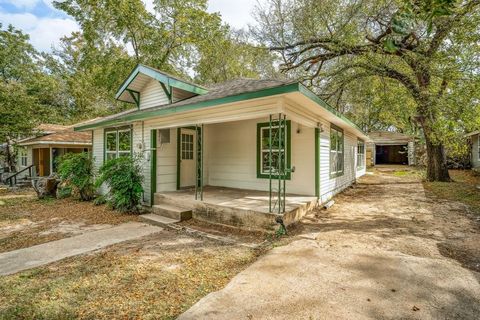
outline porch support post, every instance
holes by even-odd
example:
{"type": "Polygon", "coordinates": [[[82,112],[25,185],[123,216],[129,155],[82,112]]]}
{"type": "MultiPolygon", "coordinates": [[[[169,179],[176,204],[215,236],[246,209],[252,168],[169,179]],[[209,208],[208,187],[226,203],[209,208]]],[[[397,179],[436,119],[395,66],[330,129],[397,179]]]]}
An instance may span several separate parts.
{"type": "Polygon", "coordinates": [[[203,201],[203,154],[204,142],[203,144],[204,136],[203,134],[204,130],[204,124],[200,125],[195,125],[196,139],[196,163],[195,194],[195,199],[203,201]]]}
{"type": "Polygon", "coordinates": [[[156,192],[157,178],[157,170],[156,172],[157,166],[157,131],[156,129],[152,129],[150,135],[151,140],[150,151],[150,162],[151,168],[150,172],[151,176],[151,181],[150,192],[151,190],[150,199],[150,205],[153,206],[154,204],[154,197],[156,192]]]}
{"type": "Polygon", "coordinates": [[[53,152],[51,147],[49,147],[50,159],[49,163],[50,169],[50,175],[54,174],[53,173],[53,152]]]}

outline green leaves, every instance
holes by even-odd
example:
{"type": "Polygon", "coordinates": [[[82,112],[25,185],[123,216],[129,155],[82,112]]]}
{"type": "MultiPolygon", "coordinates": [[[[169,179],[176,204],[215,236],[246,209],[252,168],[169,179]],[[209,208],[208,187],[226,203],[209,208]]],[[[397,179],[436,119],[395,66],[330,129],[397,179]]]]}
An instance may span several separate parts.
{"type": "Polygon", "coordinates": [[[80,153],[67,153],[60,158],[57,170],[57,173],[60,177],[63,183],[74,188],[74,190],[79,194],[81,201],[89,201],[94,197],[93,178],[93,163],[89,154],[85,152],[80,153]]]}
{"type": "Polygon", "coordinates": [[[99,187],[105,183],[108,187],[107,203],[115,209],[121,212],[138,212],[140,209],[140,202],[143,191],[142,182],[143,180],[140,155],[133,157],[121,157],[107,161],[103,165],[99,171],[99,176],[96,182],[96,186],[99,187]]]}
{"type": "Polygon", "coordinates": [[[384,40],[384,46],[386,51],[391,53],[395,53],[399,48],[396,44],[394,39],[391,37],[389,37],[384,40]]]}

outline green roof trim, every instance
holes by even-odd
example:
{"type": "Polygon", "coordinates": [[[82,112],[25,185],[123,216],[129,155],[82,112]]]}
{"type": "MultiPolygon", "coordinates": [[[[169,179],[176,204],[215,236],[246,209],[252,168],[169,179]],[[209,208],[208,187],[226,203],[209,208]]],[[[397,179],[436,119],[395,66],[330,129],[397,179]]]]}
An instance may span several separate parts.
{"type": "Polygon", "coordinates": [[[126,122],[144,120],[150,118],[168,115],[179,112],[184,112],[209,107],[230,103],[271,96],[288,93],[299,92],[331,113],[366,135],[359,127],[346,117],[324,101],[313,92],[300,83],[299,82],[278,86],[251,92],[247,92],[230,96],[188,104],[184,104],[179,106],[172,105],[171,107],[167,105],[163,108],[151,108],[154,110],[145,109],[132,112],[119,117],[80,126],[74,128],[75,131],[81,131],[101,127],[118,125],[126,122]]]}
{"type": "Polygon", "coordinates": [[[78,131],[119,124],[124,122],[142,120],[153,117],[162,116],[179,112],[183,112],[208,107],[229,103],[259,98],[298,91],[299,83],[292,83],[292,84],[265,89],[257,91],[244,93],[211,100],[208,100],[190,104],[168,107],[168,105],[164,108],[152,110],[145,109],[130,113],[120,117],[91,124],[87,124],[74,128],[75,131],[78,131]]]}
{"type": "Polygon", "coordinates": [[[148,76],[168,86],[174,87],[179,89],[197,94],[204,94],[208,92],[208,90],[204,88],[194,84],[171,77],[166,74],[159,71],[143,65],[139,64],[135,68],[128,77],[122,84],[115,95],[115,99],[119,99],[123,92],[127,89],[130,84],[140,73],[148,76]]]}

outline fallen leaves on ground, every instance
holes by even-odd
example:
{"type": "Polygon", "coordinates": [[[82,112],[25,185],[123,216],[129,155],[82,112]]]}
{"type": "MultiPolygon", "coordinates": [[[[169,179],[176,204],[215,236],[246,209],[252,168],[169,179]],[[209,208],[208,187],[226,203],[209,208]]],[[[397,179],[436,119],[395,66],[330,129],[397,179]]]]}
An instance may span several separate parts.
{"type": "Polygon", "coordinates": [[[71,198],[58,200],[50,198],[41,200],[34,197],[30,197],[24,191],[25,197],[9,197],[7,193],[3,193],[1,198],[4,203],[0,208],[0,252],[10,251],[67,237],[72,234],[65,232],[56,232],[55,229],[59,224],[80,224],[85,227],[100,224],[106,224],[115,225],[130,221],[138,221],[138,216],[129,214],[122,214],[112,210],[104,205],[100,206],[96,206],[89,202],[83,202],[71,198]],[[54,230],[51,232],[45,232],[50,230],[54,230]]]}
{"type": "Polygon", "coordinates": [[[168,231],[121,245],[117,245],[99,253],[85,256],[70,258],[43,268],[38,268],[3,278],[0,284],[0,318],[33,319],[77,318],[82,319],[173,319],[187,309],[202,297],[225,286],[233,276],[243,269],[257,258],[257,252],[243,247],[227,246],[207,240],[194,238],[168,231]]]}

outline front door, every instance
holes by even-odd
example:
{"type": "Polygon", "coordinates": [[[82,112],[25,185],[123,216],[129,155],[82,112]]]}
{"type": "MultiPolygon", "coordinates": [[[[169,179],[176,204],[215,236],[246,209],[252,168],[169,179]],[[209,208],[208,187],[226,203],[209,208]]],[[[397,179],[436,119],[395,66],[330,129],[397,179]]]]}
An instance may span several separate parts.
{"type": "Polygon", "coordinates": [[[50,149],[46,148],[35,148],[37,149],[33,149],[33,164],[35,165],[37,174],[40,176],[46,176],[50,175],[50,149]]]}
{"type": "Polygon", "coordinates": [[[195,175],[196,163],[196,146],[195,148],[196,135],[195,130],[182,128],[180,134],[180,187],[194,187],[195,185],[196,173],[195,175]]]}

